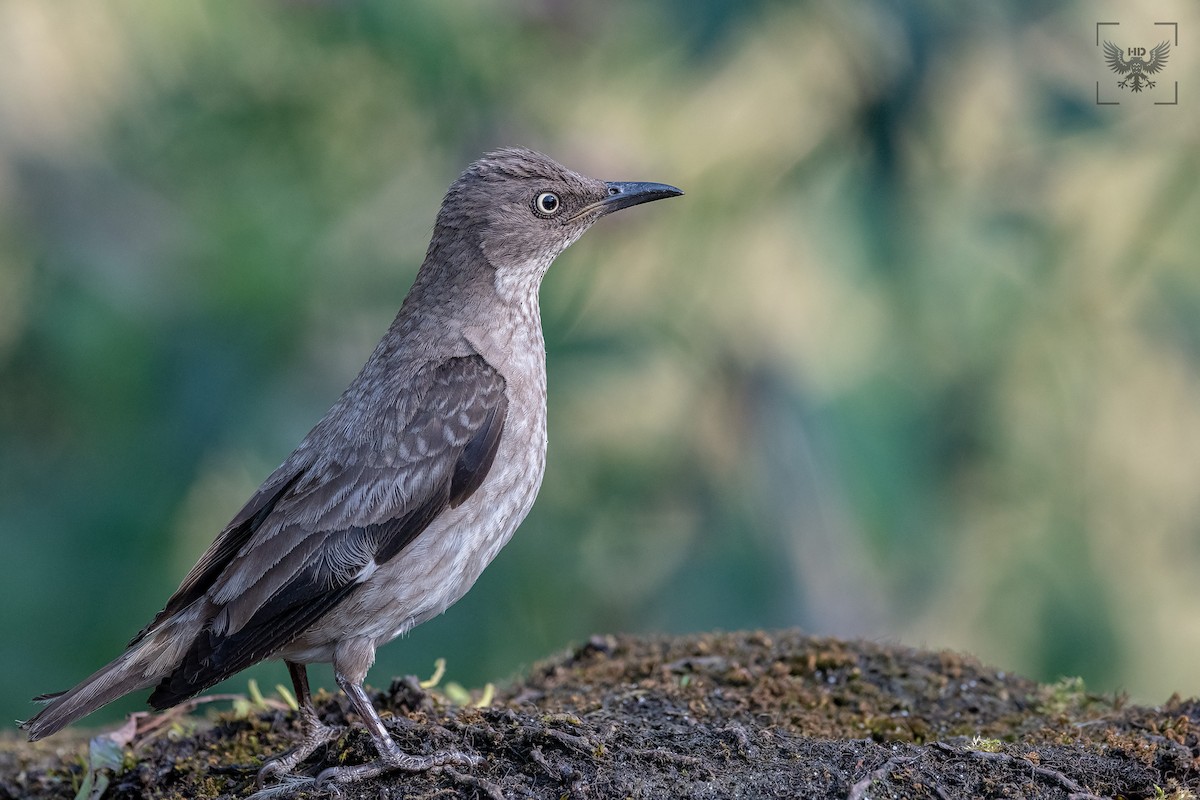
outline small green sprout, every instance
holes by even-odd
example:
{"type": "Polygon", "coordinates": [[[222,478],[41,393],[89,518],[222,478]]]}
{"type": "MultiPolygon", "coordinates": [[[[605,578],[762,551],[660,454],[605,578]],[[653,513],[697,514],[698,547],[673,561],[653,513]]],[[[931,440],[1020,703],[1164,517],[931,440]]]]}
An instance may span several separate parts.
{"type": "Polygon", "coordinates": [[[419,686],[423,689],[430,689],[436,687],[444,676],[446,667],[446,662],[445,658],[438,658],[435,662],[435,667],[433,675],[429,679],[419,682],[419,686]]]}

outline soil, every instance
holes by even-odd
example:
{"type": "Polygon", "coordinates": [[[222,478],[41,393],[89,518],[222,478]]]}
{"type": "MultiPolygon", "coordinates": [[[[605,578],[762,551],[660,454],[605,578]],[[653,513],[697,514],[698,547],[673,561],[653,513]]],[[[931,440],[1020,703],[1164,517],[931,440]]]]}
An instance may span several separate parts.
{"type": "MultiPolygon", "coordinates": [[[[399,679],[374,699],[394,737],[406,752],[424,754],[452,748],[477,757],[478,765],[387,776],[337,788],[300,781],[258,796],[305,798],[868,798],[1195,798],[1200,788],[1200,701],[1172,698],[1158,708],[1129,705],[1122,697],[1090,695],[1076,679],[1045,685],[991,668],[960,654],[806,636],[796,630],[651,638],[602,636],[534,667],[526,678],[488,697],[421,688],[415,678],[399,679]]],[[[195,715],[138,715],[119,732],[92,739],[70,733],[31,745],[12,735],[0,739],[0,798],[247,798],[255,793],[255,771],[264,758],[285,750],[297,737],[296,715],[279,703],[258,699],[206,718],[195,715]]],[[[299,768],[308,777],[332,765],[362,763],[375,757],[366,731],[354,726],[333,745],[319,750],[299,768]]],[[[322,693],[316,703],[325,722],[338,725],[353,721],[343,697],[322,693]]]]}

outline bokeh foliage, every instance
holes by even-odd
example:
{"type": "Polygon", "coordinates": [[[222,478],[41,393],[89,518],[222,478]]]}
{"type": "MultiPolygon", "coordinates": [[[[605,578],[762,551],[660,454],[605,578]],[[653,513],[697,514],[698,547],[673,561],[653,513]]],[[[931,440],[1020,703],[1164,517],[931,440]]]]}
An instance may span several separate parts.
{"type": "MultiPolygon", "coordinates": [[[[550,367],[550,465],[540,501],[514,541],[458,607],[381,652],[374,682],[448,658],[452,677],[471,684],[511,674],[538,656],[600,630],[677,631],[786,625],[964,649],[1042,679],[1081,673],[1094,688],[1124,687],[1146,701],[1200,690],[1193,659],[1200,640],[1200,308],[1197,62],[1188,45],[1200,22],[1195,4],[1159,4],[1153,15],[1178,21],[1182,38],[1162,82],[1180,81],[1179,106],[1155,106],[1150,95],[1097,107],[1093,84],[1111,79],[1093,42],[1094,21],[1119,18],[1134,33],[1151,22],[1124,3],[1014,3],[999,7],[927,3],[567,2],[563,1],[178,3],[5,0],[0,5],[0,546],[0,716],[26,717],[29,695],[70,685],[111,656],[158,608],[204,546],[338,395],[391,319],[420,261],[442,191],[467,162],[489,147],[525,143],[597,177],[671,181],[688,196],[606,221],[560,259],[542,291],[550,367]]],[[[253,672],[268,685],[285,678],[277,664],[253,672]]]]}

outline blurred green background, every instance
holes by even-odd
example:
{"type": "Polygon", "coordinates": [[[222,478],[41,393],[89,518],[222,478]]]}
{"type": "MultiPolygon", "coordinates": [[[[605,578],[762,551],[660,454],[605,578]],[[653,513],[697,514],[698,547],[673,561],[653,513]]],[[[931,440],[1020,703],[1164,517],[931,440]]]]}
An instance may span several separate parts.
{"type": "MultiPolygon", "coordinates": [[[[811,631],[967,650],[1000,667],[1045,679],[1081,674],[1094,690],[1124,689],[1145,703],[1200,691],[1200,226],[1200,108],[1196,3],[855,4],[681,0],[670,2],[202,2],[2,0],[0,17],[0,719],[28,717],[33,693],[66,688],[112,657],[158,609],[200,552],[341,392],[391,320],[419,264],[443,191],[469,161],[495,145],[527,144],[596,177],[673,182],[688,196],[605,221],[557,261],[542,290],[551,389],[549,471],[537,506],[511,544],[459,606],[380,652],[373,684],[449,659],[448,678],[470,685],[514,675],[537,659],[597,632],[801,626],[811,631]],[[1179,39],[1158,87],[1139,96],[1117,90],[1095,43],[1095,21],[1121,21],[1121,46],[1156,43],[1161,19],[1179,22],[1179,39]],[[1096,105],[1096,82],[1121,105],[1096,105]]],[[[267,687],[287,679],[279,663],[249,672],[267,687]]],[[[137,696],[93,722],[142,706],[137,696]]]]}

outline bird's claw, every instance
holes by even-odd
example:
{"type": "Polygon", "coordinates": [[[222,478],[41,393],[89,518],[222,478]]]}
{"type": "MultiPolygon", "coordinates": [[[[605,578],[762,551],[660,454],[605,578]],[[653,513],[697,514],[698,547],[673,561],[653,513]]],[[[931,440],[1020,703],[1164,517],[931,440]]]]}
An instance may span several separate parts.
{"type": "Polygon", "coordinates": [[[303,790],[312,788],[316,782],[313,777],[286,775],[281,776],[280,782],[272,786],[264,788],[259,783],[259,788],[246,800],[272,800],[290,795],[303,790]]]}
{"type": "Polygon", "coordinates": [[[478,767],[484,762],[483,757],[459,751],[440,751],[429,756],[416,756],[405,753],[397,749],[374,761],[359,765],[331,767],[324,770],[316,776],[316,785],[322,788],[333,785],[357,782],[391,772],[401,771],[414,773],[436,770],[441,767],[456,766],[467,768],[478,767]]]}
{"type": "Polygon", "coordinates": [[[324,725],[318,722],[311,725],[306,732],[303,740],[293,748],[278,756],[268,759],[258,771],[256,778],[257,788],[261,793],[268,779],[278,778],[286,782],[292,771],[318,748],[338,738],[345,731],[344,727],[324,725]]]}
{"type": "Polygon", "coordinates": [[[268,759],[258,771],[255,779],[256,789],[260,792],[264,789],[268,780],[274,778],[284,780],[295,764],[289,764],[285,760],[289,754],[284,754],[280,756],[268,759]]]}

